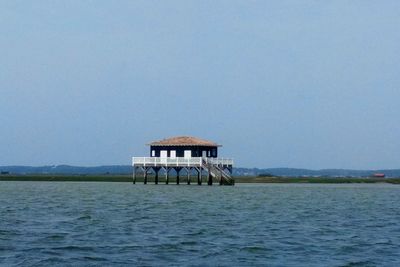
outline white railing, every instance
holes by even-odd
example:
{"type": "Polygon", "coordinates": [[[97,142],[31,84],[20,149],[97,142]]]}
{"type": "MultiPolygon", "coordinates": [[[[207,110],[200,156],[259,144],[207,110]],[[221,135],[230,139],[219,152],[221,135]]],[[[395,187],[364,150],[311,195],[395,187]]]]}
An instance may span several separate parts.
{"type": "Polygon", "coordinates": [[[132,165],[155,166],[159,166],[157,165],[164,166],[200,166],[204,165],[203,162],[218,165],[233,165],[233,159],[219,158],[211,158],[193,157],[189,158],[179,157],[173,158],[165,157],[132,157],[132,165]]]}
{"type": "Polygon", "coordinates": [[[202,162],[201,158],[181,158],[183,157],[172,158],[164,157],[166,158],[156,157],[133,157],[133,165],[155,166],[160,165],[165,166],[163,165],[172,166],[191,166],[195,165],[197,166],[201,166],[202,162]]]}
{"type": "Polygon", "coordinates": [[[216,165],[233,165],[233,159],[227,158],[205,158],[205,160],[208,164],[209,163],[216,165]]]}

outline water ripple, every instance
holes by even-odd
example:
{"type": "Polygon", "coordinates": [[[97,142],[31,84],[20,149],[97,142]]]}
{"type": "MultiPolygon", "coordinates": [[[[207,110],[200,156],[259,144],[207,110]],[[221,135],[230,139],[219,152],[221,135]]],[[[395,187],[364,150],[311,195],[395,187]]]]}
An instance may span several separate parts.
{"type": "Polygon", "coordinates": [[[134,185],[123,183],[96,183],[0,182],[0,266],[187,266],[396,266],[400,266],[400,208],[400,187],[391,185],[242,185],[233,187],[134,185]]]}

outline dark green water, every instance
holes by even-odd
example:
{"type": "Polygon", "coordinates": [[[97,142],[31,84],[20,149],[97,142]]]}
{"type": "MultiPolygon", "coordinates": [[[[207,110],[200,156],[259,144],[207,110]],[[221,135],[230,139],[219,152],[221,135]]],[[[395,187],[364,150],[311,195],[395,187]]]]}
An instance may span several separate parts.
{"type": "Polygon", "coordinates": [[[384,184],[363,185],[358,184],[342,185],[262,184],[247,185],[239,184],[233,187],[182,185],[134,185],[126,183],[21,182],[0,182],[0,266],[7,266],[217,266],[400,266],[400,186],[384,184]]]}

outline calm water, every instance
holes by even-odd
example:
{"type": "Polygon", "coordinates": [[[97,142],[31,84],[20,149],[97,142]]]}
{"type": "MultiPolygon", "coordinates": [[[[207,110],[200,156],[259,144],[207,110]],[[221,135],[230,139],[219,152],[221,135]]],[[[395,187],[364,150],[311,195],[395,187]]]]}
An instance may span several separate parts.
{"type": "Polygon", "coordinates": [[[195,266],[400,266],[400,186],[379,184],[371,185],[307,185],[295,184],[273,185],[237,185],[233,187],[169,185],[134,185],[127,183],[18,182],[0,182],[0,266],[7,266],[139,266],[189,265],[195,266]]]}

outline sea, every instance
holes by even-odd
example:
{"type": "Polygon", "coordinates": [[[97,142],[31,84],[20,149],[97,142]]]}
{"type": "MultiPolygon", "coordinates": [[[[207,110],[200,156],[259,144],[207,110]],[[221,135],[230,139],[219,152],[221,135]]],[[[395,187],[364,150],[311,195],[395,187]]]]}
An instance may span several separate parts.
{"type": "Polygon", "coordinates": [[[380,184],[238,184],[234,186],[164,185],[99,182],[16,182],[0,181],[0,266],[400,266],[400,185],[380,184]]]}

